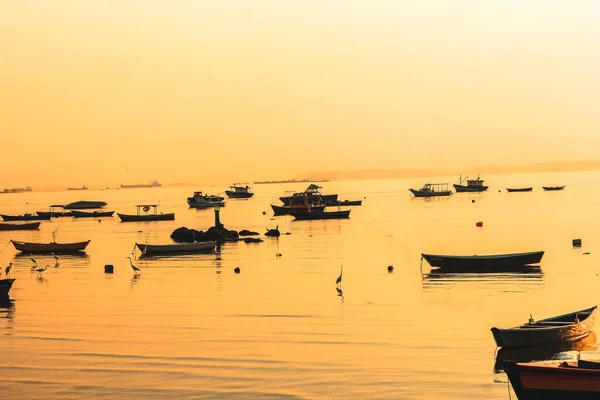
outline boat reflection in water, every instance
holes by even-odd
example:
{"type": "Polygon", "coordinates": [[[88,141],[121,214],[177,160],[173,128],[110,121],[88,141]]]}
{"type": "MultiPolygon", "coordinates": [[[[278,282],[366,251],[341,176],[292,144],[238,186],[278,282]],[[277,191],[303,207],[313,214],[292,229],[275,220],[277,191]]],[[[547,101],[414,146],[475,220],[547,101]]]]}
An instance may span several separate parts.
{"type": "Polygon", "coordinates": [[[527,270],[522,272],[482,273],[449,273],[433,272],[422,275],[423,289],[444,288],[452,288],[463,285],[469,285],[473,282],[496,284],[510,284],[511,291],[522,291],[518,288],[523,285],[522,290],[531,285],[539,285],[543,283],[543,273],[540,267],[531,267],[527,270]]]}
{"type": "Polygon", "coordinates": [[[527,347],[523,348],[499,348],[496,354],[494,366],[494,373],[499,373],[504,372],[503,363],[507,361],[524,362],[555,360],[572,360],[577,359],[579,353],[572,352],[589,351],[594,351],[598,350],[597,338],[595,332],[592,331],[588,336],[578,341],[574,342],[551,345],[527,347]]]}
{"type": "MultiPolygon", "coordinates": [[[[12,329],[14,321],[15,301],[10,298],[9,295],[0,295],[0,301],[0,328],[4,328],[9,330],[12,329]],[[2,321],[6,319],[6,326],[3,326],[4,323],[2,321]]],[[[5,334],[10,336],[11,335],[10,331],[6,331],[5,334]]]]}

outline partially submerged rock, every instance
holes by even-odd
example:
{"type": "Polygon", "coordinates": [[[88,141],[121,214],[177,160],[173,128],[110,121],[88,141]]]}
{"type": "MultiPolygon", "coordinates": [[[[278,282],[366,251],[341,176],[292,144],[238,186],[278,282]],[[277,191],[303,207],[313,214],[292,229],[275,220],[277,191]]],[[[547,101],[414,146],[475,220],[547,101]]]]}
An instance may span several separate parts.
{"type": "Polygon", "coordinates": [[[275,229],[267,229],[267,231],[265,234],[265,236],[274,237],[279,237],[280,235],[280,230],[279,232],[278,227],[277,225],[275,229]]]}
{"type": "Polygon", "coordinates": [[[260,238],[245,238],[243,239],[245,243],[259,243],[264,241],[260,238]]]}
{"type": "Polygon", "coordinates": [[[241,230],[239,233],[238,232],[239,236],[252,236],[259,235],[259,233],[257,232],[252,231],[244,229],[245,230],[241,230]]]}
{"type": "Polygon", "coordinates": [[[172,232],[171,239],[179,243],[186,243],[210,241],[215,241],[221,243],[240,240],[237,231],[229,230],[222,226],[218,227],[211,227],[206,232],[188,228],[186,227],[181,227],[172,232]]]}

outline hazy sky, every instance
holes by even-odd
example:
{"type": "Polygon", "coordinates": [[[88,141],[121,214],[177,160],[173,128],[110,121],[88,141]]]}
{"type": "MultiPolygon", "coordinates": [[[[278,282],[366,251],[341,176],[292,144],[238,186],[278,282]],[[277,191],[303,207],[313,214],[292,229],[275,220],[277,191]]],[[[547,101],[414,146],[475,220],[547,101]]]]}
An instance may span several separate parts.
{"type": "Polygon", "coordinates": [[[600,4],[596,1],[524,1],[520,0],[476,1],[306,1],[202,1],[98,0],[8,1],[0,1],[0,187],[100,185],[146,182],[154,178],[164,182],[225,182],[285,178],[307,171],[378,168],[412,168],[455,169],[494,164],[511,165],[527,163],[600,159],[600,128],[598,101],[600,97],[600,4]]]}

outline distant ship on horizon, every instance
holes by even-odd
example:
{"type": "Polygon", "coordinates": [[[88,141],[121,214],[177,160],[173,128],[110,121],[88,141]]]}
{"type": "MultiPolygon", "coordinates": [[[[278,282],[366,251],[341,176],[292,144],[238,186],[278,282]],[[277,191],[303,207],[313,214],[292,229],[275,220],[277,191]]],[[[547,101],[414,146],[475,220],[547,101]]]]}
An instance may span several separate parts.
{"type": "Polygon", "coordinates": [[[256,181],[252,183],[257,184],[265,184],[286,183],[306,183],[310,182],[311,183],[328,182],[331,180],[327,179],[323,179],[317,180],[309,179],[295,180],[297,179],[292,179],[290,180],[284,180],[264,181],[256,181]]]}
{"type": "Polygon", "coordinates": [[[31,186],[27,186],[24,188],[8,188],[3,189],[4,191],[4,193],[16,193],[27,192],[31,192],[32,190],[31,186]]]}
{"type": "Polygon", "coordinates": [[[121,184],[120,187],[123,188],[147,188],[160,187],[163,185],[158,182],[159,181],[153,180],[151,183],[147,184],[121,184]]]}
{"type": "Polygon", "coordinates": [[[88,189],[84,184],[82,187],[76,188],[68,188],[66,189],[70,191],[81,190],[88,190],[88,189]]]}

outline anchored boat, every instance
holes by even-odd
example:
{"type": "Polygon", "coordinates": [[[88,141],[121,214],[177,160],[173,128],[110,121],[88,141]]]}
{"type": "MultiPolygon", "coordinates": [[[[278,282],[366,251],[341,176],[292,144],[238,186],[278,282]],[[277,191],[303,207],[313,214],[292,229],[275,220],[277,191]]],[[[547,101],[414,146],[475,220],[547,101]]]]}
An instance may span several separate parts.
{"type": "Polygon", "coordinates": [[[175,220],[175,213],[170,213],[164,214],[162,213],[158,214],[158,204],[144,204],[140,205],[136,205],[136,209],[137,213],[134,215],[117,213],[122,222],[135,222],[156,221],[175,220]]]}
{"type": "Polygon", "coordinates": [[[484,180],[480,179],[479,174],[476,179],[468,179],[468,177],[462,178],[462,176],[459,177],[459,184],[455,184],[453,185],[456,192],[482,192],[487,190],[488,186],[483,185],[484,180]],[[462,185],[466,181],[467,185],[462,185]]]}
{"type": "Polygon", "coordinates": [[[409,189],[415,197],[425,197],[444,196],[448,196],[452,194],[452,193],[448,187],[448,183],[436,183],[438,184],[427,183],[420,189],[409,189]]]}

